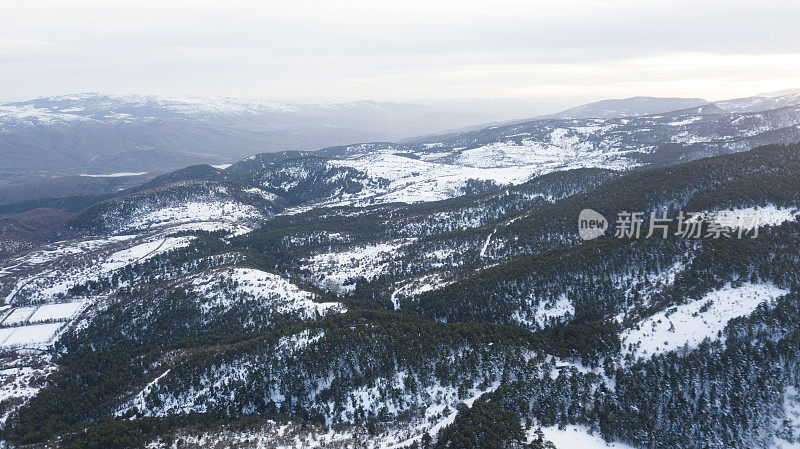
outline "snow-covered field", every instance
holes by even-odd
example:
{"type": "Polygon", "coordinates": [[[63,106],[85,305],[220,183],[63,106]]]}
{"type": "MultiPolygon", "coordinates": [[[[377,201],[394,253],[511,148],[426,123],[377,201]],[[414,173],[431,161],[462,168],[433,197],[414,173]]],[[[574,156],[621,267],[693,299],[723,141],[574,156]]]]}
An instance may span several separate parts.
{"type": "Polygon", "coordinates": [[[52,262],[60,257],[79,254],[99,249],[105,246],[124,242],[136,237],[133,235],[123,235],[119,236],[110,236],[106,238],[74,241],[66,241],[54,243],[34,250],[13,260],[12,263],[18,262],[28,265],[34,265],[52,262]]]}
{"type": "Polygon", "coordinates": [[[61,322],[52,323],[37,324],[7,328],[0,328],[0,347],[8,348],[21,347],[44,347],[49,345],[55,337],[58,332],[66,323],[61,322]]]}
{"type": "Polygon", "coordinates": [[[37,393],[44,385],[43,379],[57,369],[48,354],[36,353],[19,354],[14,358],[5,360],[4,365],[0,370],[0,403],[5,407],[0,414],[0,423],[4,423],[7,419],[19,406],[37,393]]]}
{"type": "Polygon", "coordinates": [[[1,323],[5,326],[18,324],[26,322],[37,309],[34,305],[29,307],[25,307],[13,308],[1,323]]]}
{"type": "Polygon", "coordinates": [[[635,328],[624,331],[621,335],[623,354],[630,354],[636,359],[675,350],[685,347],[692,349],[705,339],[716,339],[729,321],[734,318],[748,315],[754,311],[758,305],[788,293],[788,291],[769,284],[757,284],[747,283],[738,287],[726,286],[721,289],[706,294],[703,298],[665,310],[643,320],[635,328]]]}
{"type": "Polygon", "coordinates": [[[87,303],[83,301],[71,302],[41,305],[28,320],[29,323],[34,323],[52,320],[67,320],[74,317],[87,303]]]}
{"type": "MultiPolygon", "coordinates": [[[[44,303],[58,302],[67,295],[71,287],[90,281],[97,280],[127,266],[142,262],[169,251],[187,247],[195,237],[189,236],[174,237],[169,235],[174,229],[153,232],[138,237],[133,235],[113,236],[107,238],[61,242],[13,259],[0,269],[0,295],[5,295],[5,304],[17,304],[29,302],[44,303]]],[[[7,317],[3,324],[11,324],[24,312],[18,309],[13,317],[7,317]]]]}

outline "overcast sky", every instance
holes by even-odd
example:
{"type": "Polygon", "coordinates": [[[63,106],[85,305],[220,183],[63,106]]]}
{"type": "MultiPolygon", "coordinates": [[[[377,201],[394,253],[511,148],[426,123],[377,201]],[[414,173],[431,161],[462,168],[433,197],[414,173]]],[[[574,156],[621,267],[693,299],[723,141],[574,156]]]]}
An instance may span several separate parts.
{"type": "Polygon", "coordinates": [[[0,18],[0,100],[15,100],[48,95],[91,91],[169,95],[214,95],[306,101],[370,99],[403,101],[442,98],[578,97],[607,98],[641,95],[702,97],[711,101],[800,86],[800,0],[591,1],[575,0],[539,1],[486,0],[420,1],[220,1],[4,1],[0,18]]]}

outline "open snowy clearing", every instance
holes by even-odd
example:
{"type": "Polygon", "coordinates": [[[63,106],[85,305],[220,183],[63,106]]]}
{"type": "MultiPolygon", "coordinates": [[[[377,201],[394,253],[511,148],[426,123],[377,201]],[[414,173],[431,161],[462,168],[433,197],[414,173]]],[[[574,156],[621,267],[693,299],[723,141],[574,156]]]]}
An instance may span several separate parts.
{"type": "MultiPolygon", "coordinates": [[[[125,267],[139,263],[168,252],[189,246],[195,237],[191,236],[171,237],[167,235],[174,230],[162,231],[140,238],[133,236],[115,236],[102,239],[82,240],[58,243],[47,249],[31,253],[31,258],[23,256],[14,260],[0,272],[0,294],[4,295],[6,304],[59,302],[62,297],[68,296],[70,287],[97,280],[125,267]]],[[[23,312],[19,310],[12,316],[7,317],[3,324],[12,324],[16,320],[20,320],[23,312]]]]}
{"type": "Polygon", "coordinates": [[[231,201],[192,201],[170,207],[166,207],[140,214],[134,217],[129,221],[121,225],[120,231],[184,224],[196,222],[217,222],[226,223],[243,221],[262,218],[261,214],[255,207],[231,201]]]}
{"type": "Polygon", "coordinates": [[[214,308],[227,308],[243,298],[252,298],[262,303],[275,313],[299,312],[304,316],[308,318],[331,312],[342,312],[346,309],[339,303],[332,302],[320,303],[313,300],[316,295],[300,288],[286,279],[278,275],[254,269],[244,268],[232,268],[204,274],[192,280],[191,287],[202,299],[201,310],[206,314],[214,308]]]}
{"type": "Polygon", "coordinates": [[[21,307],[12,309],[5,318],[2,322],[3,325],[13,325],[22,323],[26,322],[37,309],[37,306],[29,306],[27,307],[21,307]]]}
{"type": "Polygon", "coordinates": [[[129,248],[116,252],[107,258],[103,265],[105,270],[112,270],[120,268],[131,263],[140,262],[175,249],[186,247],[191,243],[194,237],[168,237],[139,244],[129,248]]]}
{"type": "MultiPolygon", "coordinates": [[[[541,428],[545,439],[553,443],[557,449],[606,449],[610,448],[623,449],[633,449],[633,447],[622,443],[606,443],[599,434],[590,434],[586,428],[582,426],[567,426],[562,430],[554,426],[541,428]]],[[[535,436],[535,429],[531,429],[528,433],[528,441],[532,441],[535,436]]]]}
{"type": "Polygon", "coordinates": [[[706,294],[703,298],[662,311],[640,322],[636,328],[624,331],[621,335],[623,354],[631,354],[635,358],[649,357],[656,354],[677,350],[683,347],[694,348],[706,338],[715,339],[731,319],[751,314],[757,306],[789,292],[770,284],[756,284],[748,283],[738,287],[726,286],[721,289],[706,294]]]}
{"type": "Polygon", "coordinates": [[[785,222],[796,220],[800,214],[800,210],[796,208],[779,207],[774,205],[743,208],[738,208],[713,212],[705,212],[706,215],[711,216],[716,223],[734,229],[742,228],[742,230],[750,231],[761,226],[778,226],[785,222]]]}

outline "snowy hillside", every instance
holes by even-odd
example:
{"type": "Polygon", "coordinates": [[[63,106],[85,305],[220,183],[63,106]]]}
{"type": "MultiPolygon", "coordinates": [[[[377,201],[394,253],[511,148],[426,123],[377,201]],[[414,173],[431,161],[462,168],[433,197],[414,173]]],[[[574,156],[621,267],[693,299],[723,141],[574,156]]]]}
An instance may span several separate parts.
{"type": "Polygon", "coordinates": [[[215,97],[166,97],[85,93],[0,104],[0,180],[29,181],[24,175],[63,175],[144,172],[160,173],[199,163],[227,164],[262,151],[313,150],[327,146],[374,140],[394,140],[409,136],[429,134],[481,123],[479,115],[408,104],[367,101],[320,104],[284,104],[271,101],[215,97]]]}
{"type": "Polygon", "coordinates": [[[279,313],[298,312],[305,317],[314,317],[334,312],[343,312],[347,310],[340,304],[332,302],[320,303],[314,301],[315,295],[307,291],[302,290],[287,280],[277,275],[258,270],[241,268],[231,268],[204,273],[188,282],[187,287],[194,291],[203,302],[200,306],[203,313],[209,313],[213,310],[230,308],[233,303],[239,301],[251,301],[273,313],[279,313]]]}
{"type": "Polygon", "coordinates": [[[551,116],[555,118],[616,118],[656,114],[696,107],[709,103],[707,101],[697,98],[665,98],[643,97],[634,97],[625,99],[604,100],[568,109],[551,116]]]}
{"type": "MultiPolygon", "coordinates": [[[[699,440],[711,449],[792,447],[800,436],[798,397],[800,373],[800,146],[784,144],[799,135],[800,106],[732,114],[711,103],[685,110],[619,118],[534,120],[400,144],[382,142],[254,155],[227,166],[194,165],[96,196],[56,197],[5,206],[0,224],[13,223],[27,241],[0,261],[0,446],[40,448],[295,447],[442,449],[467,447],[520,449],[694,447],[699,440]],[[579,237],[580,218],[588,207],[608,221],[604,234],[587,242],[579,237]],[[662,235],[646,233],[661,213],[674,217],[697,210],[698,236],[685,235],[685,220],[670,220],[662,235]],[[642,212],[641,235],[624,235],[624,212],[642,212]]],[[[221,103],[217,106],[233,116],[273,105],[221,103]]],[[[205,113],[206,104],[169,104],[187,117],[205,113]]]]}
{"type": "Polygon", "coordinates": [[[540,120],[489,128],[456,135],[435,137],[410,144],[365,144],[324,149],[318,155],[332,158],[331,163],[354,169],[377,181],[386,181],[386,185],[374,186],[331,202],[332,205],[436,201],[467,193],[478,186],[519,184],[536,176],[557,171],[588,167],[627,170],[643,166],[668,164],[745,150],[764,142],[789,143],[800,140],[800,104],[789,102],[784,108],[757,112],[741,112],[727,113],[713,105],[654,115],[621,118],[540,120]]]}
{"type": "Polygon", "coordinates": [[[729,321],[734,318],[749,315],[761,304],[768,303],[778,297],[787,294],[787,290],[781,289],[771,285],[745,284],[738,287],[728,285],[721,289],[709,293],[701,298],[669,309],[647,318],[636,325],[634,329],[627,330],[620,335],[624,351],[635,359],[655,355],[669,351],[690,350],[706,339],[717,339],[729,321]]]}

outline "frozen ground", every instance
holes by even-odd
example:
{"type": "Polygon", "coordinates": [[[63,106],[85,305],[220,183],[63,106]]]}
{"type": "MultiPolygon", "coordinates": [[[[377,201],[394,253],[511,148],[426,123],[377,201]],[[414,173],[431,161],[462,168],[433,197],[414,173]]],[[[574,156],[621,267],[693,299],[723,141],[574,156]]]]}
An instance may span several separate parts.
{"type": "MultiPolygon", "coordinates": [[[[109,238],[61,242],[13,259],[0,269],[0,293],[6,304],[45,303],[60,302],[74,286],[109,276],[124,267],[137,264],[173,250],[187,247],[195,237],[189,236],[173,237],[169,235],[174,229],[168,229],[145,234],[141,237],[129,236],[113,236],[109,238]]],[[[18,309],[13,317],[8,317],[2,324],[10,324],[22,316],[23,311],[18,309]]]]}
{"type": "Polygon", "coordinates": [[[30,306],[28,307],[24,307],[12,308],[1,324],[5,326],[18,324],[26,322],[37,309],[37,306],[30,306]]]}
{"type": "Polygon", "coordinates": [[[252,206],[232,201],[211,201],[191,201],[140,213],[121,225],[117,232],[156,227],[171,226],[192,223],[235,223],[261,218],[262,214],[252,206]]]}
{"type": "Polygon", "coordinates": [[[111,271],[132,263],[142,262],[158,255],[175,249],[188,247],[194,237],[165,237],[145,242],[116,252],[110,255],[103,263],[103,269],[111,271]]]}
{"type": "Polygon", "coordinates": [[[71,302],[41,305],[28,319],[28,323],[34,323],[52,320],[67,320],[74,317],[83,307],[86,303],[82,301],[71,302]]]}

